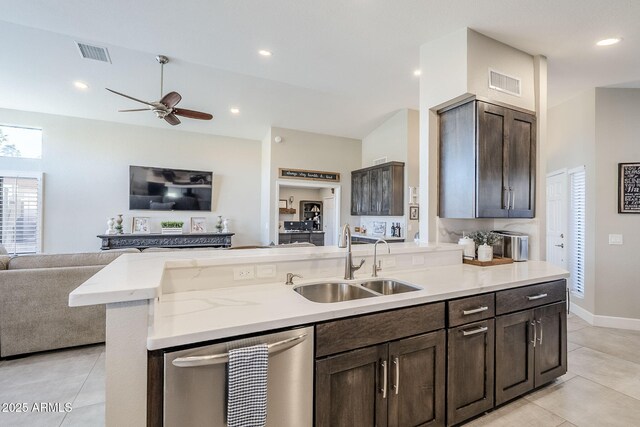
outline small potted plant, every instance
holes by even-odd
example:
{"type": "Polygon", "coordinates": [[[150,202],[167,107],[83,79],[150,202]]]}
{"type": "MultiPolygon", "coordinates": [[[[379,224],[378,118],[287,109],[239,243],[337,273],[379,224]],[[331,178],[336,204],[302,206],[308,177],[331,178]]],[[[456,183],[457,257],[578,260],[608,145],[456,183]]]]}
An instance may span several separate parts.
{"type": "Polygon", "coordinates": [[[162,221],[161,224],[162,230],[162,234],[182,234],[183,221],[162,221]]]}
{"type": "Polygon", "coordinates": [[[470,234],[469,237],[473,239],[477,247],[478,261],[483,261],[485,262],[493,260],[493,246],[499,242],[499,236],[495,233],[488,231],[477,231],[470,234]]]}

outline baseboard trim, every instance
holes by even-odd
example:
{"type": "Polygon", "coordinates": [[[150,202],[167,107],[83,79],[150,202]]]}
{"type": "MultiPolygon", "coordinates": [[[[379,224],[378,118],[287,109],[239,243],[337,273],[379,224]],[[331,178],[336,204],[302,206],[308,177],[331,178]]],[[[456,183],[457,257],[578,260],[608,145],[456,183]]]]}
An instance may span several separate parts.
{"type": "Polygon", "coordinates": [[[584,320],[593,326],[623,329],[640,331],[640,319],[616,317],[611,316],[595,315],[581,307],[571,302],[570,308],[571,312],[584,320]]]}

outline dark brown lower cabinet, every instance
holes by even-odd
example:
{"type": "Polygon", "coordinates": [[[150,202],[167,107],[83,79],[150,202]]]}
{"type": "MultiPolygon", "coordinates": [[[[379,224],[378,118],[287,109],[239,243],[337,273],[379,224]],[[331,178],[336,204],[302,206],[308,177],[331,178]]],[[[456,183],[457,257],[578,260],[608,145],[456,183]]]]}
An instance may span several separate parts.
{"type": "Polygon", "coordinates": [[[448,329],[448,354],[447,407],[447,425],[454,425],[494,407],[494,336],[495,330],[494,319],[486,320],[448,329]]]}
{"type": "Polygon", "coordinates": [[[534,388],[545,384],[566,373],[567,369],[567,353],[566,306],[565,302],[557,303],[498,317],[496,319],[496,376],[495,393],[497,405],[508,401],[534,388]]]}
{"type": "Polygon", "coordinates": [[[316,426],[380,427],[443,426],[445,418],[445,331],[441,330],[430,333],[351,351],[316,361],[316,426]]]}

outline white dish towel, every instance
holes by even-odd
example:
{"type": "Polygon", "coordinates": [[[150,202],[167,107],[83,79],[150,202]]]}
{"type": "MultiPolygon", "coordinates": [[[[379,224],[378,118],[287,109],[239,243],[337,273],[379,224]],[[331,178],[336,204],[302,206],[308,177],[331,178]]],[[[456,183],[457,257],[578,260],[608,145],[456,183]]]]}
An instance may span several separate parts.
{"type": "Polygon", "coordinates": [[[268,360],[268,348],[266,344],[255,345],[229,351],[228,373],[227,412],[227,427],[262,427],[266,426],[267,406],[267,382],[268,360]]]}

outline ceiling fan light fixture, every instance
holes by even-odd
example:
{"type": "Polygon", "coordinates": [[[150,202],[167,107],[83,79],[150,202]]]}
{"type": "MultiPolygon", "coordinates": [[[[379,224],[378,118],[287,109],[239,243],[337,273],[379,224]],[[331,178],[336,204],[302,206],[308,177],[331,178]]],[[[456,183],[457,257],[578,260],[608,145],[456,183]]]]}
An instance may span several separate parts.
{"type": "Polygon", "coordinates": [[[596,45],[599,46],[610,46],[618,43],[623,40],[622,39],[621,37],[614,37],[616,38],[611,38],[603,39],[597,42],[596,45]]]}
{"type": "Polygon", "coordinates": [[[272,52],[268,50],[262,49],[258,51],[259,55],[266,57],[270,57],[272,56],[272,52]]]}

